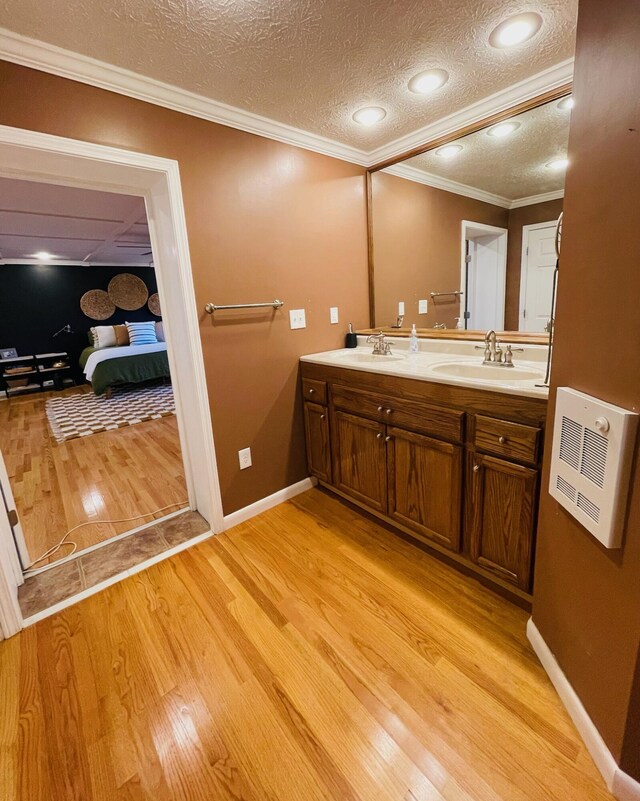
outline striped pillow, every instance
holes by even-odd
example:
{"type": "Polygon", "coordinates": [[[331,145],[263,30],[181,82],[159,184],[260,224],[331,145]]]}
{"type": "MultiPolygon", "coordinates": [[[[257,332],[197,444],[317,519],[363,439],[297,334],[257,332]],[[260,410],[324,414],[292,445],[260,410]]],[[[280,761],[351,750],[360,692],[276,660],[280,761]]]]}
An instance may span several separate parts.
{"type": "Polygon", "coordinates": [[[131,346],[154,344],[158,342],[154,321],[142,322],[131,323],[127,322],[126,325],[128,331],[131,346]]]}

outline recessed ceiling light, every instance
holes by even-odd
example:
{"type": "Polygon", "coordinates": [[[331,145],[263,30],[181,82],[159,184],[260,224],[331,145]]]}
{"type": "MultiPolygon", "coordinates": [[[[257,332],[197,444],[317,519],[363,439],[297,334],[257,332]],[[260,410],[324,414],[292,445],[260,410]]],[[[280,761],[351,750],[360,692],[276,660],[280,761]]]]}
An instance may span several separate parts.
{"type": "Polygon", "coordinates": [[[512,133],[520,126],[520,122],[511,121],[500,123],[488,129],[487,134],[496,138],[504,138],[512,133]]]}
{"type": "Polygon", "coordinates": [[[562,110],[570,110],[575,106],[575,102],[571,95],[565,97],[559,102],[557,107],[562,110]]]}
{"type": "Polygon", "coordinates": [[[422,94],[427,94],[440,88],[449,80],[449,75],[445,70],[439,69],[427,70],[416,75],[409,81],[408,86],[409,90],[415,93],[422,94]]]}
{"type": "Polygon", "coordinates": [[[547,167],[554,170],[559,171],[567,168],[569,161],[565,158],[561,158],[547,163],[547,167]]]}
{"type": "Polygon", "coordinates": [[[381,121],[386,115],[385,109],[378,107],[367,107],[357,110],[353,115],[353,120],[358,123],[365,126],[371,126],[381,121]]]}
{"type": "Polygon", "coordinates": [[[522,43],[532,38],[539,30],[542,24],[542,18],[538,13],[530,12],[513,16],[499,24],[492,32],[489,38],[489,42],[493,47],[500,48],[508,48],[522,43]]]}
{"type": "Polygon", "coordinates": [[[35,258],[39,260],[45,261],[54,258],[53,255],[48,252],[44,251],[39,251],[34,254],[32,258],[35,258]]]}
{"type": "Polygon", "coordinates": [[[454,157],[463,149],[461,145],[451,144],[453,145],[447,145],[440,148],[435,151],[436,155],[446,159],[450,159],[454,157]]]}

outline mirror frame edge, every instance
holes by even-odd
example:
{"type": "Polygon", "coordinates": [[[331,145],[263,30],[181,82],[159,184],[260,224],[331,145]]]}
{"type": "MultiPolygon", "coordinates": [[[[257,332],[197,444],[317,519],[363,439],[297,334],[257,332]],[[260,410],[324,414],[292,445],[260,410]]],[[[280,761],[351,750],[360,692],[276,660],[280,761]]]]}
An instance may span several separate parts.
{"type": "Polygon", "coordinates": [[[375,328],[375,280],[373,229],[373,192],[372,179],[374,173],[471,134],[484,129],[515,116],[571,94],[574,81],[569,81],[557,87],[546,91],[541,94],[466,125],[452,132],[434,138],[397,156],[375,164],[366,169],[366,212],[368,249],[369,322],[371,330],[375,328]]]}

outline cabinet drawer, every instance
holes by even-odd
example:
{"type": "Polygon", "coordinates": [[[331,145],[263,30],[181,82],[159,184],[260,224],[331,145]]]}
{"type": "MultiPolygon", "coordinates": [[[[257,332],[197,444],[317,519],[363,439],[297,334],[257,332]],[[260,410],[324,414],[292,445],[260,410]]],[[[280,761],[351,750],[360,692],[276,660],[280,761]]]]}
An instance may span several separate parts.
{"type": "Polygon", "coordinates": [[[508,458],[534,463],[538,460],[541,429],[498,419],[491,418],[477,415],[475,421],[474,446],[480,450],[508,458]]]}
{"type": "Polygon", "coordinates": [[[304,378],[302,382],[303,397],[307,400],[320,404],[327,404],[327,385],[325,381],[316,380],[314,379],[304,378]]]}
{"type": "Polygon", "coordinates": [[[420,433],[432,435],[456,442],[461,442],[463,437],[463,424],[464,412],[432,405],[418,400],[389,396],[338,385],[332,387],[332,400],[335,408],[370,418],[389,425],[397,426],[420,433]]]}

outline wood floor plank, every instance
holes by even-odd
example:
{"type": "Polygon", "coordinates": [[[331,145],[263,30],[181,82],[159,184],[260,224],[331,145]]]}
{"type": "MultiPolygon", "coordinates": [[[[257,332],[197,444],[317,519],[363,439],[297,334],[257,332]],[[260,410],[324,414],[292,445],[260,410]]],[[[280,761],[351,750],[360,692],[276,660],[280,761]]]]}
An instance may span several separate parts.
{"type": "MultiPolygon", "coordinates": [[[[526,613],[407,543],[346,504],[316,489],[131,577],[0,644],[0,797],[9,801],[45,798],[59,801],[450,801],[608,801],[612,799],[525,638],[526,613]]],[[[111,470],[126,457],[115,448],[111,470]]]]}

